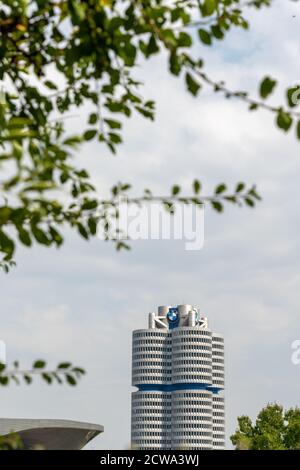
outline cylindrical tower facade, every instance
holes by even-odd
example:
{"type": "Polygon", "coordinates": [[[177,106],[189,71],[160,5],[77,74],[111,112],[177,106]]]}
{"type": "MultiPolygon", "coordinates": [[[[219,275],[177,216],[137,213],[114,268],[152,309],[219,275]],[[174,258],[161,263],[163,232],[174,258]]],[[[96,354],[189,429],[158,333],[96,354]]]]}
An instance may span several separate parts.
{"type": "Polygon", "coordinates": [[[197,329],[196,327],[180,327],[182,328],[177,328],[172,331],[172,383],[198,383],[207,386],[212,385],[212,335],[210,330],[197,329]]]}
{"type": "Polygon", "coordinates": [[[139,387],[140,385],[153,384],[170,384],[172,379],[172,358],[171,337],[168,330],[163,330],[150,329],[146,330],[138,330],[133,332],[132,366],[132,385],[139,387]]]}
{"type": "Polygon", "coordinates": [[[164,306],[158,308],[158,313],[149,313],[149,329],[133,331],[132,370],[132,383],[138,390],[132,394],[132,449],[177,449],[206,450],[224,448],[225,442],[224,387],[224,342],[222,336],[214,333],[209,329],[207,319],[200,316],[198,310],[190,305],[180,305],[176,307],[164,306]]]}
{"type": "Polygon", "coordinates": [[[131,435],[132,449],[159,449],[171,449],[171,422],[172,394],[169,392],[163,392],[162,391],[137,391],[132,393],[132,414],[131,435]]]}
{"type": "Polygon", "coordinates": [[[212,392],[207,390],[186,390],[174,391],[172,394],[172,449],[193,450],[211,450],[213,445],[212,424],[212,392]]]}
{"type": "Polygon", "coordinates": [[[215,389],[220,391],[218,393],[213,395],[213,448],[218,449],[225,449],[225,402],[224,393],[225,385],[224,354],[224,340],[221,335],[214,333],[212,337],[212,384],[215,389]]]}

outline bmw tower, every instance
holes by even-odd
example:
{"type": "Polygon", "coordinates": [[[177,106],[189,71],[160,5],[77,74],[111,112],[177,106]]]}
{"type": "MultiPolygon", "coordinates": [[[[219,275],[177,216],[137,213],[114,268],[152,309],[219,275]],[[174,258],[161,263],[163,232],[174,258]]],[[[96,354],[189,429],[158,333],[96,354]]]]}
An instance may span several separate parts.
{"type": "Polygon", "coordinates": [[[131,416],[131,435],[132,449],[156,449],[173,450],[180,449],[201,450],[224,449],[225,445],[224,369],[224,341],[222,336],[215,333],[209,328],[207,318],[200,315],[198,309],[190,305],[180,305],[176,307],[160,306],[157,313],[150,313],[148,329],[134,330],[132,346],[132,385],[138,389],[132,393],[131,416]]]}

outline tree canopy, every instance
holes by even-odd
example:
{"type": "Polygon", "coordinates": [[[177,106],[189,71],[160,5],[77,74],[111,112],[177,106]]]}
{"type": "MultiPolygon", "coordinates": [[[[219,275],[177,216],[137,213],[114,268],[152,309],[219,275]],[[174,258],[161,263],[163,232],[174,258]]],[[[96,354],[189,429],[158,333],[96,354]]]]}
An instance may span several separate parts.
{"type": "Polygon", "coordinates": [[[251,419],[247,416],[242,416],[238,418],[238,428],[235,433],[231,436],[231,440],[236,449],[241,450],[300,450],[300,409],[296,407],[286,410],[280,405],[275,403],[269,404],[261,410],[257,417],[256,422],[252,423],[251,419]]]}
{"type": "MultiPolygon", "coordinates": [[[[169,195],[154,195],[148,188],[140,197],[131,199],[129,192],[131,185],[125,182],[113,186],[109,201],[101,198],[86,169],[78,168],[74,159],[84,141],[96,141],[105,144],[114,153],[122,140],[122,125],[125,118],[130,118],[135,112],[153,121],[155,115],[155,104],[151,97],[144,97],[141,91],[142,85],[135,77],[135,70],[142,60],[164,53],[170,73],[183,79],[188,92],[197,97],[203,86],[207,85],[227,98],[236,98],[244,101],[251,110],[264,108],[275,114],[277,125],[286,132],[291,128],[294,119],[299,117],[293,99],[295,88],[288,90],[286,104],[277,106],[267,104],[266,100],[275,87],[277,81],[270,77],[264,78],[259,87],[260,98],[252,99],[243,91],[233,91],[208,76],[202,57],[203,50],[224,39],[232,28],[248,28],[247,11],[271,6],[272,0],[178,0],[171,2],[164,0],[45,0],[41,1],[9,0],[0,4],[0,79],[3,85],[0,97],[0,169],[1,173],[0,250],[3,256],[2,266],[7,270],[12,262],[17,244],[31,246],[33,242],[60,246],[63,241],[61,226],[67,225],[76,230],[86,239],[96,234],[97,228],[109,233],[109,219],[118,215],[114,210],[116,197],[125,194],[133,205],[155,197],[168,207],[174,199],[190,204],[208,202],[215,211],[222,212],[225,203],[244,204],[253,207],[259,199],[255,186],[239,183],[230,191],[223,182],[219,184],[212,195],[204,195],[199,181],[192,182],[192,193],[187,197],[183,197],[177,184],[172,185],[169,195]],[[65,120],[69,112],[87,105],[90,110],[81,135],[70,135],[66,130],[65,120]]],[[[128,247],[125,243],[117,243],[117,248],[128,247]]]]}

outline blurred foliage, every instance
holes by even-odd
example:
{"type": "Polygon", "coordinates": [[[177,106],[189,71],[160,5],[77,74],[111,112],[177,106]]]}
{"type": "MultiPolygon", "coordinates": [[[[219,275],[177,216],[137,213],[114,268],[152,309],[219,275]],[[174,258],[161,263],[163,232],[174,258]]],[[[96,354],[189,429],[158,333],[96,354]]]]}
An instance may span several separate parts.
{"type": "Polygon", "coordinates": [[[0,436],[0,450],[23,450],[24,446],[21,437],[16,433],[11,433],[11,434],[4,436],[0,436]]]}
{"type": "Polygon", "coordinates": [[[242,416],[238,418],[238,428],[235,433],[231,436],[231,440],[236,449],[241,450],[300,450],[300,408],[291,408],[285,411],[281,405],[275,403],[268,405],[260,411],[254,425],[248,416],[242,416]]]}
{"type": "MultiPolygon", "coordinates": [[[[297,106],[298,86],[287,90],[286,105],[275,107],[268,104],[267,99],[276,87],[276,80],[266,76],[259,85],[259,99],[251,99],[246,92],[228,90],[223,82],[216,82],[207,75],[202,58],[203,50],[222,40],[234,28],[248,29],[249,25],[246,15],[248,10],[269,7],[273,0],[176,0],[171,2],[166,0],[55,0],[17,1],[9,0],[0,4],[0,80],[3,84],[0,96],[0,188],[1,192],[0,213],[0,251],[3,256],[2,266],[7,272],[12,265],[16,246],[20,243],[29,247],[35,242],[48,246],[53,245],[59,246],[63,243],[62,226],[69,226],[86,239],[96,234],[98,225],[105,233],[109,216],[106,204],[98,198],[98,192],[85,169],[77,168],[73,160],[84,141],[96,141],[106,144],[113,154],[122,140],[122,127],[124,120],[137,113],[150,120],[155,118],[155,102],[141,94],[142,83],[135,77],[135,70],[142,60],[160,54],[166,59],[170,73],[182,79],[188,92],[196,96],[205,84],[228,98],[242,99],[251,110],[262,108],[275,113],[277,126],[287,132],[298,117],[297,106]],[[85,109],[90,109],[80,135],[69,135],[66,131],[66,120],[71,112],[78,109],[83,116],[85,109]]],[[[226,200],[232,203],[244,202],[252,207],[258,199],[255,188],[250,188],[244,195],[220,193],[197,198],[203,202],[207,201],[220,213],[226,200]]],[[[195,197],[187,198],[191,204],[195,203],[195,197]]],[[[300,124],[296,129],[300,137],[300,124]]]]}
{"type": "Polygon", "coordinates": [[[12,383],[14,383],[18,385],[22,383],[29,385],[33,382],[34,377],[38,376],[44,382],[49,385],[53,383],[62,384],[67,384],[71,386],[75,386],[80,378],[85,374],[85,370],[79,367],[73,365],[69,362],[63,362],[57,365],[56,369],[48,369],[45,360],[36,360],[30,369],[26,370],[20,369],[19,362],[15,361],[10,369],[5,363],[0,363],[0,386],[6,386],[12,383]]]}

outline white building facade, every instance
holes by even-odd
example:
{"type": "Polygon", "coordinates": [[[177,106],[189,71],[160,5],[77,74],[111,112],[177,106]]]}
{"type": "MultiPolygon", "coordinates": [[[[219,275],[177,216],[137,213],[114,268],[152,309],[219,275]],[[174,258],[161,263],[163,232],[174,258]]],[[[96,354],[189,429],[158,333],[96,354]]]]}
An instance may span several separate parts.
{"type": "Polygon", "coordinates": [[[198,309],[190,305],[178,305],[177,307],[163,306],[158,308],[158,313],[149,313],[149,328],[133,331],[132,356],[132,385],[138,389],[132,393],[131,424],[131,440],[133,449],[157,449],[172,450],[179,449],[202,450],[225,449],[224,358],[224,341],[222,336],[211,331],[208,326],[207,318],[200,315],[198,309]]]}

